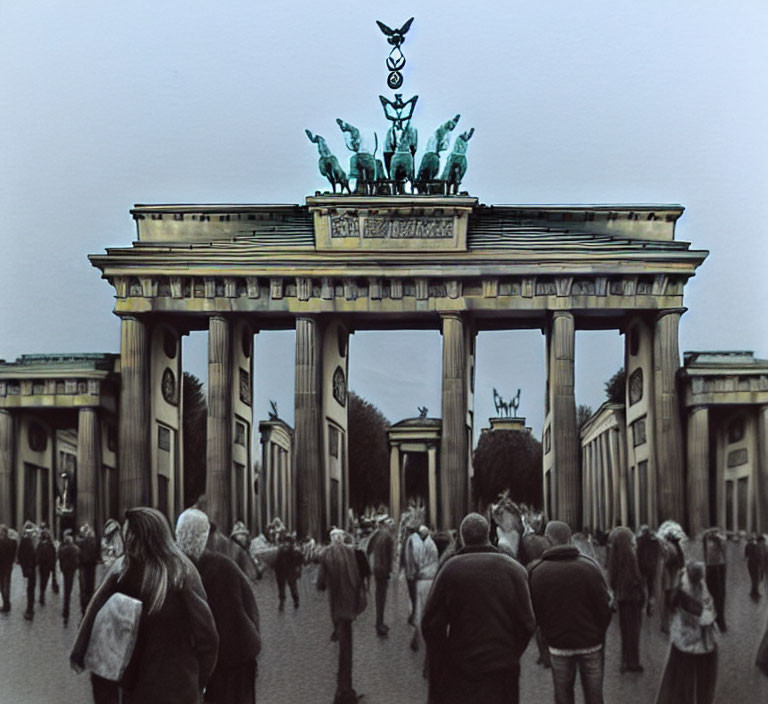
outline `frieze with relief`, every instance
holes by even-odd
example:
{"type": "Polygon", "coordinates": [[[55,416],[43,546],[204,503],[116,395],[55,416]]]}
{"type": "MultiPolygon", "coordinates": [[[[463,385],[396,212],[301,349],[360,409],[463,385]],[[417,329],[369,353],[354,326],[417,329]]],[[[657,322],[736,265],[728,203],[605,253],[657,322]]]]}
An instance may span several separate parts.
{"type": "Polygon", "coordinates": [[[454,235],[453,218],[445,217],[423,218],[396,218],[374,217],[368,216],[364,222],[363,237],[369,239],[452,239],[454,235]]]}

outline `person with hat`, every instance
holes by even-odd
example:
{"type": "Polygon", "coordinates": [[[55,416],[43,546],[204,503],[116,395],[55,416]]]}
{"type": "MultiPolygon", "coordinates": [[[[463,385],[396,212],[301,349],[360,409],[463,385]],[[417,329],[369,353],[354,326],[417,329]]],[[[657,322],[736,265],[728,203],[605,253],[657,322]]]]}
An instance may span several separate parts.
{"type": "Polygon", "coordinates": [[[373,573],[375,582],[376,632],[379,637],[387,637],[389,628],[384,622],[384,616],[389,577],[392,569],[394,545],[394,540],[392,534],[393,521],[384,513],[377,518],[377,529],[372,535],[367,544],[366,551],[368,556],[373,555],[373,573]]]}
{"type": "Polygon", "coordinates": [[[82,523],[77,544],[79,551],[79,581],[81,613],[84,614],[95,590],[95,577],[96,567],[100,558],[100,547],[97,541],[93,530],[88,523],[82,523]]]}
{"type": "Polygon", "coordinates": [[[28,520],[24,523],[22,536],[19,545],[17,559],[22,569],[22,574],[27,580],[27,607],[24,613],[25,620],[32,620],[34,616],[34,610],[36,579],[36,554],[37,528],[35,524],[28,520]]]}
{"type": "Polygon", "coordinates": [[[0,524],[0,591],[3,603],[1,613],[8,613],[11,609],[10,595],[11,587],[11,581],[13,566],[16,559],[17,543],[11,536],[8,527],[4,524],[0,524]]]}
{"type": "Polygon", "coordinates": [[[295,609],[299,607],[299,596],[297,586],[297,581],[301,574],[303,559],[301,552],[296,547],[295,534],[282,532],[279,537],[279,546],[275,560],[274,569],[278,588],[279,602],[279,610],[283,611],[286,597],[285,590],[287,583],[290,590],[295,609]]]}
{"type": "Polygon", "coordinates": [[[63,536],[63,541],[59,549],[58,554],[59,566],[62,573],[64,590],[63,595],[63,604],[62,615],[64,626],[68,625],[70,610],[70,603],[75,574],[78,571],[80,550],[74,543],[72,529],[65,529],[63,536]]]}

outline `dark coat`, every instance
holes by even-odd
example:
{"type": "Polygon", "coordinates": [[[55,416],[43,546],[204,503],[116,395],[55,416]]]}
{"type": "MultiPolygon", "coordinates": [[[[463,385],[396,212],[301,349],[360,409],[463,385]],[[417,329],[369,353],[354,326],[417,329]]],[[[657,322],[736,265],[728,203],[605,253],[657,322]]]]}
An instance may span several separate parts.
{"type": "Polygon", "coordinates": [[[52,570],[55,568],[56,560],[56,549],[52,541],[48,540],[40,540],[36,549],[36,558],[38,566],[41,570],[52,570]]]}
{"type": "Polygon", "coordinates": [[[232,559],[250,580],[257,581],[260,577],[259,569],[249,552],[237,543],[223,535],[214,524],[211,524],[208,541],[207,540],[206,549],[223,554],[232,559]]]}
{"type": "Polygon", "coordinates": [[[478,675],[514,669],[536,628],[530,597],[525,569],[512,558],[488,546],[465,547],[444,563],[435,580],[425,606],[420,627],[427,645],[431,684],[446,668],[458,672],[467,679],[477,679],[478,675]]]}
{"type": "MultiPolygon", "coordinates": [[[[155,614],[142,613],[135,653],[123,680],[125,704],[190,704],[200,701],[202,690],[215,666],[218,646],[218,637],[214,622],[198,572],[191,562],[181,588],[168,591],[164,604],[155,614]]],[[[119,558],[114,564],[91,600],[82,621],[69,660],[82,667],[95,617],[101,607],[112,594],[119,591],[135,598],[140,598],[140,575],[128,574],[119,580],[119,571],[123,561],[119,558]]]]}
{"type": "Polygon", "coordinates": [[[256,659],[261,649],[259,630],[259,613],[251,585],[245,575],[232,560],[224,555],[206,549],[198,560],[197,565],[219,636],[218,658],[216,668],[229,668],[256,659]]]}
{"type": "Polygon", "coordinates": [[[373,573],[375,577],[380,578],[388,577],[392,569],[394,545],[394,540],[389,530],[383,529],[378,529],[371,537],[366,549],[367,554],[373,554],[373,573]]]}
{"type": "Polygon", "coordinates": [[[277,577],[287,579],[296,579],[300,576],[303,559],[301,552],[293,545],[284,542],[278,549],[275,560],[274,569],[277,577]]]}
{"type": "Polygon", "coordinates": [[[658,538],[654,535],[649,534],[647,535],[641,535],[637,540],[637,559],[639,569],[642,575],[653,577],[657,574],[662,554],[662,547],[658,538]]]}
{"type": "Polygon", "coordinates": [[[100,556],[100,547],[95,537],[91,536],[86,537],[78,540],[76,543],[80,551],[80,567],[86,567],[94,566],[99,562],[100,556]]]}
{"type": "Polygon", "coordinates": [[[316,581],[317,588],[322,591],[329,589],[329,602],[331,614],[331,619],[335,624],[339,621],[352,621],[367,607],[367,601],[362,577],[360,573],[355,548],[339,543],[333,543],[324,549],[320,556],[320,564],[316,581]]]}
{"type": "Polygon", "coordinates": [[[59,564],[62,574],[66,575],[73,574],[79,568],[79,556],[80,552],[78,547],[73,543],[63,543],[59,549],[58,554],[59,564]]]}
{"type": "Polygon", "coordinates": [[[16,560],[17,544],[14,540],[7,536],[0,539],[0,571],[10,570],[13,566],[14,561],[16,560]]]}
{"type": "Polygon", "coordinates": [[[24,577],[28,577],[31,570],[33,573],[36,566],[36,551],[33,539],[27,536],[21,538],[19,545],[17,556],[18,563],[21,565],[24,577]]]}
{"type": "Polygon", "coordinates": [[[581,554],[574,545],[554,546],[543,553],[541,559],[531,564],[529,578],[532,602],[537,622],[547,643],[553,647],[563,649],[577,649],[593,647],[602,644],[611,618],[609,591],[602,572],[598,565],[590,558],[581,554]]]}

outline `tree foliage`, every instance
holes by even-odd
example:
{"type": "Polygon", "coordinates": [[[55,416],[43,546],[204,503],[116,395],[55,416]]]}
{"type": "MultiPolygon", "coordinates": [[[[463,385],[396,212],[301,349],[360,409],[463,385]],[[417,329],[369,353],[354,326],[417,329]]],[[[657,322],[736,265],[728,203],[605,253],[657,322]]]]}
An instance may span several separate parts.
{"type": "Polygon", "coordinates": [[[183,451],[184,473],[184,506],[191,506],[205,491],[206,477],[207,403],[202,382],[194,375],[188,372],[183,372],[183,403],[182,407],[183,419],[183,451]]]}
{"type": "Polygon", "coordinates": [[[612,403],[623,404],[625,403],[625,379],[626,377],[625,370],[622,366],[605,384],[606,399],[612,403]]]}
{"type": "Polygon", "coordinates": [[[577,428],[581,428],[588,419],[593,415],[593,411],[591,407],[587,405],[581,404],[577,406],[576,412],[577,424],[577,428]]]}
{"type": "Polygon", "coordinates": [[[389,452],[387,436],[388,422],[379,409],[353,392],[349,392],[349,428],[348,432],[349,474],[349,489],[350,505],[359,515],[368,506],[375,506],[381,503],[387,505],[389,500],[389,452]]]}
{"type": "Polygon", "coordinates": [[[473,493],[478,509],[482,510],[502,492],[508,489],[510,498],[517,503],[523,502],[535,508],[542,508],[542,444],[528,431],[504,430],[492,430],[482,433],[473,457],[474,475],[473,493]]]}

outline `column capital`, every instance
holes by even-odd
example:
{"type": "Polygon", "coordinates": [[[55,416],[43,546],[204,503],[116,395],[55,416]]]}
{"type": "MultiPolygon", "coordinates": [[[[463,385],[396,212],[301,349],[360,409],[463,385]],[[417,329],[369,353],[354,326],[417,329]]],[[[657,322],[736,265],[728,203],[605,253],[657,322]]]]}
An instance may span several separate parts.
{"type": "Polygon", "coordinates": [[[558,317],[562,317],[566,316],[574,319],[574,313],[569,310],[555,310],[551,312],[551,316],[553,320],[558,317]]]}
{"type": "Polygon", "coordinates": [[[699,404],[695,405],[689,406],[687,410],[689,415],[693,415],[698,412],[705,411],[709,411],[709,406],[704,404],[699,404]]]}
{"type": "Polygon", "coordinates": [[[655,318],[657,322],[667,315],[674,314],[681,316],[689,309],[686,307],[679,307],[675,308],[663,309],[657,312],[655,318]]]}

